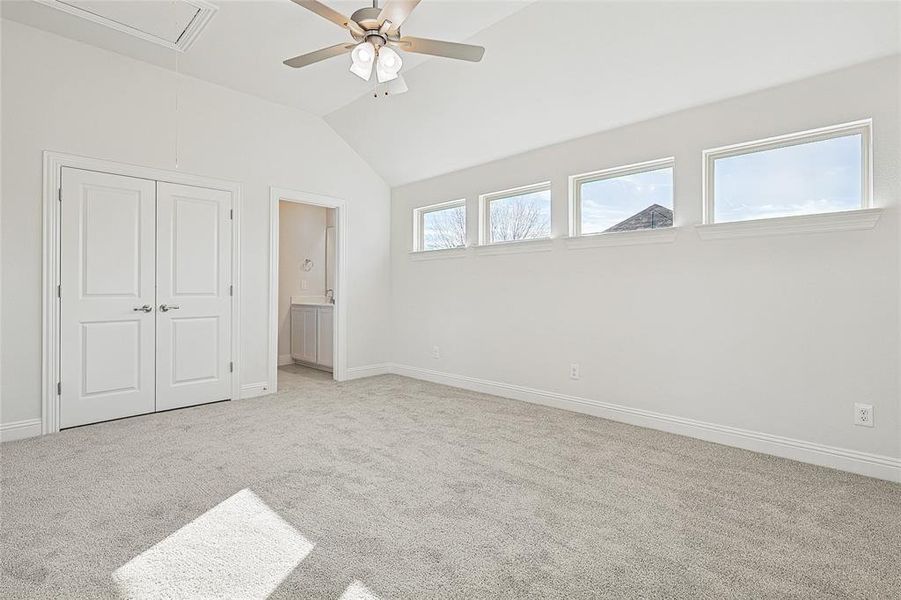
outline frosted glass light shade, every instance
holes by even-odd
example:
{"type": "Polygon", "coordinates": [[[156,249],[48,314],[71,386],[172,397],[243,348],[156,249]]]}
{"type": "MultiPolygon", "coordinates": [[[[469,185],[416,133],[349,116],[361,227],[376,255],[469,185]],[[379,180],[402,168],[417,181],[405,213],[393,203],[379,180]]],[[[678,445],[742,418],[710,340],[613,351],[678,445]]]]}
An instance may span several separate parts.
{"type": "Polygon", "coordinates": [[[376,65],[376,70],[378,81],[382,83],[396,79],[403,63],[400,55],[394,50],[386,45],[379,49],[376,65]]]}
{"type": "Polygon", "coordinates": [[[352,65],[351,63],[350,71],[367,82],[371,77],[374,60],[376,56],[376,48],[369,42],[362,42],[355,47],[351,53],[352,65]]]}

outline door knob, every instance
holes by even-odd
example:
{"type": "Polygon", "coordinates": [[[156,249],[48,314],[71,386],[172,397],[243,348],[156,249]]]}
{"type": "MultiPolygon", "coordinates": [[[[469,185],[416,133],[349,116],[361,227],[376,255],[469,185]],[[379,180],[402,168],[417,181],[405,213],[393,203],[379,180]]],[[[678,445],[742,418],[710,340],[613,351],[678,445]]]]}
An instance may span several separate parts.
{"type": "Polygon", "coordinates": [[[145,304],[144,306],[138,307],[133,308],[133,311],[142,311],[146,313],[152,312],[153,308],[150,304],[145,304]]]}
{"type": "Polygon", "coordinates": [[[159,309],[163,312],[166,312],[170,310],[175,310],[181,308],[177,305],[173,305],[161,304],[159,309]]]}

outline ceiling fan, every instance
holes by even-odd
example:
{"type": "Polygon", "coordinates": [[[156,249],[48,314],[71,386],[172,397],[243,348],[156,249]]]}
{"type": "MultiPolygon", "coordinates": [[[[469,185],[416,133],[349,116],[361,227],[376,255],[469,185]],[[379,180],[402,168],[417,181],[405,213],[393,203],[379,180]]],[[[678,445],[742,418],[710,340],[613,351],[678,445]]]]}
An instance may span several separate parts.
{"type": "MultiPolygon", "coordinates": [[[[285,60],[284,64],[290,67],[299,68],[339,55],[350,53],[352,61],[350,72],[369,82],[374,67],[379,84],[398,80],[403,60],[394,48],[409,52],[476,62],[482,59],[485,49],[479,46],[401,35],[400,27],[421,0],[387,0],[382,8],[378,8],[378,0],[373,0],[372,6],[358,9],[349,18],[316,0],[291,0],[297,4],[349,31],[354,43],[342,43],[285,60]]],[[[401,79],[394,94],[407,90],[401,79]]]]}

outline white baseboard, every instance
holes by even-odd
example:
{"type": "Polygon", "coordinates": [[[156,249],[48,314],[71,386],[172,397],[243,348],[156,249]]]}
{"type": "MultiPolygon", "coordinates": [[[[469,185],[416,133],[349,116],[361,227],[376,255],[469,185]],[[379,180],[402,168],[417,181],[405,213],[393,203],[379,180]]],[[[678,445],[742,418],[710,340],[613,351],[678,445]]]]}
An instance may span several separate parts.
{"type": "Polygon", "coordinates": [[[393,365],[389,363],[382,363],[357,367],[350,367],[346,369],[344,380],[346,381],[380,375],[389,374],[393,372],[393,365]]]}
{"type": "Polygon", "coordinates": [[[31,419],[27,420],[19,421],[4,424],[0,424],[0,442],[12,441],[41,435],[42,429],[42,424],[41,419],[31,419]]]}
{"type": "Polygon", "coordinates": [[[901,483],[901,459],[819,444],[811,442],[680,417],[569,395],[405,365],[393,364],[390,372],[400,375],[469,390],[593,415],[612,420],[669,432],[753,451],[901,483]]]}
{"type": "Polygon", "coordinates": [[[241,399],[246,399],[268,394],[273,393],[275,390],[271,390],[268,382],[264,381],[255,383],[241,385],[241,399]]]}
{"type": "Polygon", "coordinates": [[[293,364],[294,362],[293,358],[291,354],[287,354],[283,355],[278,355],[278,366],[284,366],[293,364]]]}

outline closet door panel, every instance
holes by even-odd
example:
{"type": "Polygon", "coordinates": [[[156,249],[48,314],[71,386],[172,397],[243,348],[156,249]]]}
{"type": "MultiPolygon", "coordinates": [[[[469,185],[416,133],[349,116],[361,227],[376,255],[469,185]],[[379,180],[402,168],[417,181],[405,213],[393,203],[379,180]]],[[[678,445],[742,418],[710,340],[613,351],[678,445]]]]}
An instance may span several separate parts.
{"type": "Polygon", "coordinates": [[[231,391],[231,262],[232,242],[230,212],[232,199],[230,192],[158,182],[157,193],[157,411],[228,399],[231,391]]]}
{"type": "Polygon", "coordinates": [[[155,379],[154,317],[155,291],[155,182],[147,180],[64,167],[62,174],[60,237],[60,424],[63,428],[154,411],[155,379]]]}

